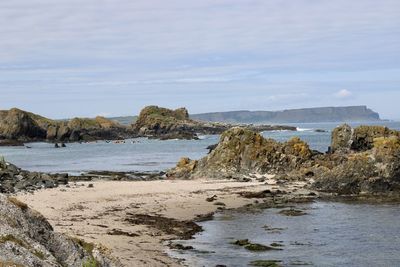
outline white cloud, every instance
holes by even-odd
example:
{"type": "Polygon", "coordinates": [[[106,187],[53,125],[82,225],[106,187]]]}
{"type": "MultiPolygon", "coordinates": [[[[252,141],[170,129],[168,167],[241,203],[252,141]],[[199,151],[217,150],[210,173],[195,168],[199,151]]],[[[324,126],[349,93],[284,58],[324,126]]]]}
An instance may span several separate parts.
{"type": "Polygon", "coordinates": [[[343,89],[339,91],[334,95],[338,98],[342,98],[342,99],[351,97],[353,95],[352,92],[346,89],[343,89]]]}

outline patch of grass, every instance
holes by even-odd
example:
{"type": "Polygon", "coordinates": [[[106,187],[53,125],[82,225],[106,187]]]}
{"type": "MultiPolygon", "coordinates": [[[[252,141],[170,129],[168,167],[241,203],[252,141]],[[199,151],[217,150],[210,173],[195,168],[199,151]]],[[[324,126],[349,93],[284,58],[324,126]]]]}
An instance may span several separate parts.
{"type": "Polygon", "coordinates": [[[46,257],[44,253],[40,251],[36,250],[32,253],[35,255],[35,256],[42,260],[44,260],[46,257]]]}
{"type": "Polygon", "coordinates": [[[82,247],[85,251],[91,255],[92,255],[94,247],[94,244],[92,243],[90,243],[78,238],[72,238],[73,241],[82,247]]]}
{"type": "Polygon", "coordinates": [[[93,258],[90,259],[86,261],[82,264],[82,267],[98,267],[99,265],[99,263],[93,258]]]}
{"type": "Polygon", "coordinates": [[[22,211],[26,211],[28,209],[28,205],[22,202],[16,198],[14,197],[8,197],[8,201],[10,202],[21,209],[22,211]]]}

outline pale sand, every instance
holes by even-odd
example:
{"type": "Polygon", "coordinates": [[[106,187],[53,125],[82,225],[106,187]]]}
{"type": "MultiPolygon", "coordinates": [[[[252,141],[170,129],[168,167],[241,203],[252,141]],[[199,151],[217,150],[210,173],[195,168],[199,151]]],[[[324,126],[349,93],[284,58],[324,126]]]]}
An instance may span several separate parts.
{"type": "MultiPolygon", "coordinates": [[[[194,180],[189,181],[177,180],[162,180],[158,181],[96,181],[93,188],[87,188],[88,183],[78,182],[81,186],[68,188],[62,187],[37,191],[33,194],[27,194],[21,193],[17,195],[19,199],[44,215],[52,225],[56,231],[81,238],[89,242],[99,243],[110,249],[112,255],[121,261],[123,266],[182,266],[178,261],[169,257],[166,253],[166,241],[171,237],[156,229],[143,225],[132,225],[125,221],[126,213],[159,215],[180,220],[192,220],[198,215],[204,215],[217,210],[217,206],[205,199],[214,195],[218,196],[217,201],[225,203],[227,208],[237,208],[255,201],[241,197],[236,192],[251,191],[256,191],[279,188],[275,185],[268,185],[258,182],[246,182],[194,180]],[[108,235],[107,232],[113,229],[122,230],[131,233],[138,234],[138,236],[108,235]]],[[[301,184],[295,187],[301,188],[301,184]]]]}

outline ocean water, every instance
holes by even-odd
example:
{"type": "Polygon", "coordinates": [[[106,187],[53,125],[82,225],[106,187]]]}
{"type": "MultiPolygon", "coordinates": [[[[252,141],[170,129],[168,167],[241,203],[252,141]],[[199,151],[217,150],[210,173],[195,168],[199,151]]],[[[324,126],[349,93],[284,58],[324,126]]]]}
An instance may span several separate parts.
{"type": "Polygon", "coordinates": [[[169,251],[172,256],[185,260],[188,266],[215,266],[219,264],[231,267],[248,266],[250,262],[258,260],[280,260],[283,266],[327,266],[332,267],[343,266],[347,267],[378,266],[400,266],[400,226],[398,222],[400,218],[400,204],[383,204],[377,205],[357,203],[321,202],[297,205],[296,208],[306,211],[307,215],[294,217],[286,216],[279,214],[280,209],[266,209],[259,213],[241,213],[229,211],[217,214],[214,220],[200,223],[205,231],[196,235],[193,240],[179,241],[179,243],[193,246],[195,250],[179,251],[169,251]],[[282,244],[282,251],[250,252],[240,246],[232,245],[231,242],[238,239],[248,239],[252,242],[268,245],[274,242],[282,244]],[[273,231],[265,231],[264,226],[281,229],[273,231]]]}
{"type": "MultiPolygon", "coordinates": [[[[198,159],[206,155],[208,151],[206,147],[218,142],[220,136],[214,135],[201,136],[201,140],[170,140],[164,141],[141,138],[131,140],[127,140],[124,144],[118,144],[108,143],[101,141],[94,143],[73,143],[67,144],[67,148],[54,149],[53,144],[45,143],[33,143],[25,144],[32,148],[18,147],[0,147],[0,155],[4,156],[7,160],[24,169],[32,171],[55,172],[66,172],[77,174],[88,171],[96,170],[125,171],[162,171],[175,166],[176,162],[182,157],[188,157],[194,159],[198,159]]],[[[330,143],[330,131],[339,124],[337,123],[329,123],[323,124],[320,123],[316,124],[294,124],[300,130],[296,132],[288,131],[282,131],[264,132],[263,136],[275,139],[279,141],[284,141],[294,136],[298,136],[309,143],[311,148],[318,150],[323,152],[327,150],[330,143]],[[315,129],[322,129],[328,132],[315,132],[315,129]]],[[[380,122],[379,124],[386,125],[391,128],[400,129],[400,122],[380,122]]],[[[354,126],[359,125],[359,123],[349,123],[354,126]]]]}

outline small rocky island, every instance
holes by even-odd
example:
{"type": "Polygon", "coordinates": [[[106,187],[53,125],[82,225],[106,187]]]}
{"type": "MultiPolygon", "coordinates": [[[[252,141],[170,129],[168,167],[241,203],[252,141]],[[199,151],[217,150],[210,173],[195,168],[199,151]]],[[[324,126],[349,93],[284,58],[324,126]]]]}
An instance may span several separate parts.
{"type": "MultiPolygon", "coordinates": [[[[169,109],[156,106],[149,106],[142,109],[138,118],[132,126],[137,136],[144,136],[152,138],[167,139],[197,139],[199,134],[219,134],[237,125],[233,124],[205,122],[197,121],[189,118],[189,114],[187,108],[181,108],[174,110],[169,109]]],[[[271,125],[242,125],[242,126],[257,132],[279,130],[285,130],[296,131],[296,127],[291,126],[271,125]]]]}
{"type": "Polygon", "coordinates": [[[181,159],[175,167],[166,174],[171,178],[189,179],[206,178],[222,179],[229,178],[245,181],[255,177],[261,179],[273,177],[280,183],[286,183],[292,181],[305,181],[308,187],[321,191],[343,195],[374,194],[397,195],[400,191],[400,132],[380,126],[361,126],[354,129],[347,125],[342,125],[334,130],[332,136],[332,145],[330,151],[324,154],[310,149],[307,143],[295,137],[284,143],[265,138],[258,133],[245,128],[235,127],[223,133],[217,146],[211,151],[209,155],[199,160],[181,159]]]}

